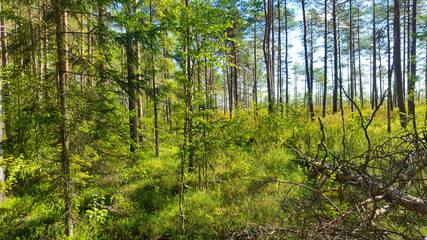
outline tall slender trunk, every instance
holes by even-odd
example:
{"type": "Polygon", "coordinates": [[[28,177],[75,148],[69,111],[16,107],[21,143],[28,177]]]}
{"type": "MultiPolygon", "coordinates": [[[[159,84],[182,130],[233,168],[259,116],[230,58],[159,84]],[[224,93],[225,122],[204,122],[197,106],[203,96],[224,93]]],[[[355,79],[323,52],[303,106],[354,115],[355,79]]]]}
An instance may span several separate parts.
{"type": "MultiPolygon", "coordinates": [[[[12,139],[12,133],[11,120],[10,116],[9,118],[7,101],[9,101],[10,92],[9,91],[9,84],[8,82],[4,82],[2,87],[2,91],[1,93],[4,98],[2,98],[3,103],[7,102],[5,103],[3,107],[4,127],[5,134],[7,139],[12,139]]],[[[3,16],[1,19],[1,35],[2,57],[2,67],[5,68],[8,64],[8,59],[9,61],[8,54],[6,50],[6,49],[8,45],[6,31],[7,33],[6,24],[6,20],[3,16]]]]}
{"type": "Polygon", "coordinates": [[[67,10],[66,12],[64,1],[58,0],[55,3],[55,7],[57,20],[56,31],[56,40],[58,60],[57,65],[59,100],[62,118],[60,129],[61,155],[61,164],[63,176],[64,188],[65,219],[66,235],[72,238],[73,236],[73,221],[72,186],[70,166],[70,160],[71,154],[70,155],[69,121],[69,116],[67,103],[68,81],[68,56],[67,21],[67,10]]]}
{"type": "MultiPolygon", "coordinates": [[[[350,0],[349,5],[349,9],[350,13],[349,18],[350,18],[349,23],[349,33],[350,57],[350,95],[353,100],[355,97],[355,82],[354,75],[355,77],[354,70],[355,72],[354,65],[354,46],[353,37],[354,39],[353,32],[353,18],[352,11],[353,13],[352,4],[352,0],[350,0]]],[[[353,104],[351,104],[351,112],[355,111],[354,110],[353,108],[354,108],[353,104]]]]}
{"type": "MultiPolygon", "coordinates": [[[[427,102],[427,57],[426,58],[425,57],[426,61],[424,67],[424,89],[426,89],[426,104],[427,102]]],[[[424,118],[426,121],[427,123],[427,111],[426,109],[426,114],[424,118]]],[[[426,43],[426,54],[425,52],[426,56],[427,56],[427,42],[426,43]]]]}
{"type": "MultiPolygon", "coordinates": [[[[81,16],[81,20],[80,22],[82,27],[80,32],[81,36],[80,54],[82,59],[84,59],[85,53],[84,49],[85,47],[85,37],[84,28],[85,24],[84,19],[84,15],[81,16]]],[[[80,87],[83,89],[85,86],[86,77],[84,71],[84,67],[81,71],[80,78],[80,87]]]]}
{"type": "Polygon", "coordinates": [[[227,82],[227,73],[224,73],[224,68],[223,71],[223,107],[224,115],[226,114],[227,106],[227,88],[226,90],[227,82]]]}
{"type": "Polygon", "coordinates": [[[332,0],[333,4],[333,10],[332,14],[333,20],[334,50],[334,78],[333,97],[333,113],[336,113],[338,109],[337,107],[338,105],[338,53],[337,26],[336,7],[336,1],[338,0],[332,0]]]}
{"type": "Polygon", "coordinates": [[[390,10],[389,5],[389,0],[387,0],[387,60],[387,75],[388,79],[387,104],[387,130],[390,134],[391,130],[391,112],[393,104],[392,103],[392,81],[391,79],[392,75],[390,63],[391,61],[390,53],[391,49],[390,44],[390,18],[389,14],[390,10]]]}
{"type": "Polygon", "coordinates": [[[230,119],[232,118],[233,104],[233,87],[232,80],[231,67],[227,65],[226,64],[227,80],[228,93],[229,107],[229,113],[230,119]]]}
{"type": "Polygon", "coordinates": [[[108,82],[105,75],[105,58],[104,60],[105,55],[104,51],[105,45],[105,41],[103,32],[105,31],[104,12],[104,6],[101,2],[98,9],[98,23],[100,30],[98,45],[99,52],[100,66],[100,74],[99,72],[100,80],[101,82],[106,81],[108,86],[108,82]]]}
{"type": "Polygon", "coordinates": [[[256,110],[258,106],[257,91],[257,37],[256,20],[254,23],[254,79],[253,94],[253,98],[255,106],[255,110],[256,110]]]}
{"type": "Polygon", "coordinates": [[[305,13],[305,1],[303,0],[302,1],[303,20],[304,26],[304,33],[303,38],[304,48],[305,64],[306,76],[308,95],[308,103],[310,114],[313,120],[314,115],[313,104],[312,96],[313,86],[313,82],[311,78],[311,73],[309,66],[308,52],[307,41],[307,25],[305,13]]]}
{"type": "MultiPolygon", "coordinates": [[[[425,91],[426,97],[425,95],[426,102],[427,104],[427,56],[425,59],[424,74],[425,80],[424,78],[425,84],[425,85],[426,93],[425,91]]],[[[427,55],[427,43],[426,46],[425,51],[426,57],[427,55]]],[[[427,123],[427,112],[426,110],[425,119],[427,123]]]]}
{"type": "MultiPolygon", "coordinates": [[[[197,88],[199,93],[203,92],[201,90],[202,85],[201,80],[201,61],[199,60],[197,60],[197,88]]],[[[198,33],[196,33],[196,49],[200,49],[200,42],[198,33]]]]}
{"type": "Polygon", "coordinates": [[[372,79],[373,83],[372,96],[372,100],[371,105],[372,109],[376,108],[378,105],[378,98],[377,83],[377,79],[376,75],[377,71],[376,60],[377,56],[376,41],[376,15],[375,10],[376,6],[375,4],[375,0],[373,0],[373,10],[372,23],[373,28],[372,33],[373,49],[372,60],[373,58],[372,69],[373,76],[372,79]]]}
{"type": "Polygon", "coordinates": [[[406,112],[404,99],[403,92],[403,87],[401,61],[401,48],[400,39],[401,41],[400,35],[401,31],[400,30],[400,0],[394,0],[394,50],[393,61],[395,72],[396,89],[398,105],[400,114],[399,113],[402,128],[406,128],[407,123],[406,120],[406,112]]]}
{"type": "Polygon", "coordinates": [[[278,62],[277,66],[278,78],[278,96],[279,100],[278,101],[281,112],[283,112],[283,108],[282,87],[283,83],[282,78],[282,65],[281,46],[281,17],[280,4],[280,0],[277,1],[278,5],[278,62]]]}
{"type": "Polygon", "coordinates": [[[286,101],[285,102],[287,106],[289,102],[289,81],[288,62],[288,30],[287,7],[287,2],[286,0],[284,1],[285,11],[285,76],[286,94],[285,92],[286,97],[286,101]]]}
{"type": "MultiPolygon", "coordinates": [[[[91,14],[92,8],[89,6],[87,17],[88,17],[87,32],[88,30],[87,37],[87,60],[89,63],[89,65],[92,65],[92,48],[91,25],[91,20],[92,12],[91,14]]],[[[89,87],[92,87],[93,85],[93,78],[90,76],[88,76],[87,79],[88,82],[87,83],[89,87]]]]}
{"type": "Polygon", "coordinates": [[[358,11],[358,33],[357,31],[358,37],[357,35],[358,41],[358,63],[359,81],[359,88],[360,94],[359,92],[360,98],[360,100],[363,108],[363,101],[364,103],[363,94],[363,88],[362,79],[361,62],[361,52],[360,35],[360,8],[358,11]]]}
{"type": "MultiPolygon", "coordinates": [[[[151,48],[151,53],[150,71],[152,72],[152,76],[153,93],[154,123],[155,143],[155,149],[156,157],[160,156],[159,155],[159,136],[158,115],[158,103],[157,96],[156,77],[155,73],[154,52],[154,40],[155,39],[151,38],[151,44],[150,42],[151,48]]],[[[149,4],[150,16],[150,24],[153,24],[153,15],[152,0],[150,0],[149,4]]]]}
{"type": "MultiPolygon", "coordinates": [[[[407,14],[406,13],[406,9],[404,5],[403,8],[403,50],[403,54],[402,59],[403,57],[402,66],[402,83],[403,95],[404,101],[406,98],[406,89],[405,85],[406,81],[406,44],[407,46],[406,41],[407,37],[406,36],[406,18],[407,14]]],[[[405,0],[402,1],[405,2],[405,0]]]]}
{"type": "Polygon", "coordinates": [[[412,32],[411,37],[412,35],[411,52],[411,59],[410,63],[411,69],[410,77],[408,79],[408,113],[414,117],[415,119],[415,107],[414,98],[415,84],[417,80],[416,75],[416,28],[417,6],[417,0],[413,0],[412,9],[412,29],[411,27],[412,32]]]}
{"type": "Polygon", "coordinates": [[[271,47],[270,43],[271,29],[272,20],[271,22],[272,9],[271,6],[272,5],[270,0],[267,0],[267,4],[265,0],[262,2],[264,3],[265,21],[265,27],[263,43],[264,60],[266,67],[267,81],[268,101],[268,105],[269,113],[273,113],[274,103],[274,88],[273,79],[272,75],[275,73],[272,70],[272,66],[271,47]]]}
{"type": "Polygon", "coordinates": [[[324,118],[326,115],[326,111],[327,91],[327,60],[328,40],[328,36],[327,17],[327,0],[325,0],[324,3],[324,75],[323,94],[323,102],[322,117],[324,118]]]}
{"type": "Polygon", "coordinates": [[[411,24],[410,9],[411,3],[410,5],[410,0],[407,0],[407,4],[403,4],[407,7],[406,10],[407,19],[406,23],[407,25],[406,29],[407,33],[406,35],[407,45],[403,47],[406,49],[406,72],[405,77],[408,79],[405,81],[403,81],[404,87],[403,86],[404,92],[404,94],[408,93],[407,94],[404,98],[409,98],[410,87],[410,83],[409,83],[411,76],[411,24]],[[407,91],[405,91],[405,85],[407,82],[407,91]]]}
{"type": "MultiPolygon", "coordinates": [[[[131,114],[129,118],[130,128],[130,137],[132,142],[130,144],[130,151],[133,152],[136,150],[136,145],[138,141],[138,129],[136,109],[137,103],[136,97],[135,74],[135,70],[134,61],[135,63],[134,54],[134,41],[129,30],[127,25],[125,34],[126,38],[126,44],[125,48],[127,65],[127,83],[128,91],[129,111],[131,114]]],[[[126,14],[128,18],[132,15],[131,5],[129,4],[126,14]]]]}
{"type": "Polygon", "coordinates": [[[234,100],[234,109],[238,109],[237,108],[239,104],[238,83],[237,64],[237,53],[236,44],[233,40],[232,45],[232,57],[233,63],[231,67],[233,71],[232,70],[232,75],[233,83],[232,81],[233,86],[233,90],[234,90],[233,94],[234,100]]]}
{"type": "MultiPolygon", "coordinates": [[[[187,55],[183,65],[183,74],[187,79],[185,86],[185,99],[186,111],[184,125],[184,129],[183,154],[181,159],[180,180],[181,185],[180,187],[179,202],[179,206],[181,217],[182,236],[186,235],[185,234],[185,217],[184,206],[184,196],[185,174],[186,152],[188,152],[188,141],[191,130],[191,121],[190,116],[192,109],[192,86],[190,69],[191,67],[191,59],[188,47],[185,43],[183,47],[184,56],[187,55]]],[[[182,41],[190,42],[190,26],[187,26],[186,32],[184,32],[185,40],[182,41]]],[[[185,6],[188,11],[189,8],[189,0],[185,0],[185,6]]],[[[188,12],[187,18],[190,18],[190,12],[188,12]]]]}

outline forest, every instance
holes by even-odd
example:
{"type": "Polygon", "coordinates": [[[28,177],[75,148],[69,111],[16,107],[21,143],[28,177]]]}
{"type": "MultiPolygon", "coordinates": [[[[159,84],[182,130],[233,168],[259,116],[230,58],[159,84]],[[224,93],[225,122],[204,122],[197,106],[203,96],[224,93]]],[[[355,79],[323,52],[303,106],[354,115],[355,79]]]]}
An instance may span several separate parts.
{"type": "Polygon", "coordinates": [[[0,240],[55,239],[378,239],[427,239],[427,6],[425,1],[412,0],[51,0],[0,0],[0,240]]]}

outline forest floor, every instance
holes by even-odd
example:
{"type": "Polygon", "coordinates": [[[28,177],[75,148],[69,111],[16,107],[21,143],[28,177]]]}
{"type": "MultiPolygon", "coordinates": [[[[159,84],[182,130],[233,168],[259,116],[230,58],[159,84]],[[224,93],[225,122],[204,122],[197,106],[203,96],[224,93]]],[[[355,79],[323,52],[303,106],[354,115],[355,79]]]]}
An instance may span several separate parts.
{"type": "MultiPolygon", "coordinates": [[[[289,108],[283,113],[269,114],[264,110],[257,112],[237,111],[231,120],[225,115],[220,114],[207,120],[195,119],[193,154],[195,158],[195,168],[185,167],[184,189],[182,215],[179,206],[182,157],[189,157],[182,148],[183,137],[180,129],[163,122],[160,134],[160,156],[156,158],[150,128],[146,129],[146,147],[132,154],[125,151],[126,143],[116,142],[119,147],[105,154],[90,152],[73,158],[73,175],[75,203],[75,239],[296,239],[419,239],[427,236],[427,219],[425,214],[409,210],[395,203],[370,195],[370,191],[353,183],[341,182],[337,177],[341,172],[327,174],[310,166],[309,161],[316,160],[347,171],[364,172],[347,166],[361,167],[369,146],[360,122],[367,124],[372,116],[373,110],[365,108],[360,116],[357,112],[351,113],[349,105],[344,107],[344,114],[329,114],[321,120],[323,131],[317,118],[312,121],[305,110],[289,108]],[[376,216],[376,211],[392,207],[392,211],[376,216]]],[[[15,164],[8,170],[10,179],[7,199],[0,203],[0,239],[64,239],[64,233],[61,192],[55,172],[59,166],[55,162],[49,166],[31,165],[26,158],[9,160],[15,164]]],[[[387,114],[383,106],[376,114],[367,130],[373,150],[392,137],[415,133],[412,124],[405,130],[401,130],[397,109],[391,113],[391,133],[387,133],[387,114]]],[[[426,199],[427,194],[424,168],[417,177],[417,185],[408,185],[404,192],[426,199]]],[[[424,118],[426,109],[422,101],[417,106],[417,133],[422,134],[426,129],[424,118]]],[[[374,176],[383,163],[373,161],[371,170],[366,171],[368,176],[374,176]]],[[[321,108],[316,108],[315,116],[321,116],[321,108]]]]}

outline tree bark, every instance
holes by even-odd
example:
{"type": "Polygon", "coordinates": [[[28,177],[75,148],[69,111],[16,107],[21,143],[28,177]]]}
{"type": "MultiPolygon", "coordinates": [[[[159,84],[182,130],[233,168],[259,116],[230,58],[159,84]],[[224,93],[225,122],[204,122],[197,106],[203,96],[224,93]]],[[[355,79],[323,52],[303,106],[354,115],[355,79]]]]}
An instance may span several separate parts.
{"type": "MultiPolygon", "coordinates": [[[[349,38],[350,52],[350,95],[353,100],[355,97],[355,88],[356,90],[355,83],[355,66],[354,62],[355,56],[354,44],[353,25],[353,14],[352,16],[353,11],[352,4],[352,0],[350,0],[349,3],[349,9],[350,13],[349,18],[350,18],[349,25],[350,31],[349,29],[349,34],[350,40],[349,38]]],[[[351,103],[351,112],[353,112],[354,108],[353,103],[351,103]]]]}
{"type": "Polygon", "coordinates": [[[285,102],[287,106],[289,103],[289,81],[288,62],[288,21],[287,17],[288,13],[287,8],[287,2],[286,0],[284,1],[285,11],[285,76],[286,94],[285,92],[286,97],[286,101],[285,102]]]}
{"type": "Polygon", "coordinates": [[[64,1],[58,0],[55,1],[56,19],[56,40],[58,60],[57,64],[58,84],[58,88],[59,100],[62,118],[60,129],[61,155],[61,164],[63,176],[64,188],[65,219],[66,235],[72,238],[73,236],[73,218],[72,189],[72,185],[70,167],[70,160],[71,154],[70,155],[69,123],[69,116],[67,103],[68,81],[68,60],[67,25],[67,10],[66,12],[64,1]]]}
{"type": "Polygon", "coordinates": [[[406,112],[404,98],[403,94],[402,77],[401,58],[400,29],[400,0],[394,0],[394,51],[393,62],[395,70],[395,76],[396,86],[397,98],[399,110],[399,114],[402,128],[406,128],[407,123],[406,120],[406,112]]]}
{"type": "Polygon", "coordinates": [[[277,1],[278,5],[278,62],[277,66],[278,84],[278,96],[279,100],[278,101],[281,112],[283,112],[283,108],[282,87],[283,83],[282,78],[282,64],[281,45],[282,45],[281,40],[281,15],[280,4],[280,0],[277,1]]]}
{"type": "Polygon", "coordinates": [[[269,113],[273,113],[274,103],[274,87],[272,75],[274,74],[272,67],[271,47],[270,43],[271,27],[272,22],[271,19],[271,15],[273,14],[271,10],[272,9],[271,5],[272,5],[270,0],[264,0],[263,3],[264,3],[265,23],[265,27],[263,43],[264,60],[266,67],[267,81],[268,103],[268,107],[269,113]]]}
{"type": "Polygon", "coordinates": [[[333,97],[333,113],[337,113],[338,107],[338,61],[338,57],[337,28],[336,6],[336,1],[338,0],[332,0],[333,4],[333,10],[332,14],[333,20],[333,24],[334,44],[334,78],[333,97]]]}
{"type": "Polygon", "coordinates": [[[392,103],[392,82],[391,77],[392,79],[391,65],[390,67],[391,59],[391,55],[390,50],[391,52],[390,39],[390,28],[389,24],[390,20],[389,14],[390,10],[389,5],[389,0],[387,0],[387,59],[388,57],[387,66],[388,87],[387,96],[387,130],[389,134],[391,131],[391,112],[393,104],[392,103]]]}
{"type": "Polygon", "coordinates": [[[312,121],[314,116],[313,103],[312,97],[313,93],[313,82],[311,76],[311,72],[309,66],[308,52],[307,39],[307,25],[305,13],[305,1],[303,0],[302,1],[303,20],[304,26],[304,32],[303,36],[305,63],[306,77],[308,92],[308,103],[310,114],[312,119],[312,121]]]}
{"type": "Polygon", "coordinates": [[[237,64],[237,53],[236,44],[233,40],[232,42],[232,57],[233,63],[231,67],[232,69],[232,75],[233,83],[232,81],[233,87],[234,109],[238,109],[237,108],[239,104],[238,83],[237,64]]]}
{"type": "MultiPolygon", "coordinates": [[[[154,42],[152,38],[151,39],[151,51],[152,49],[151,56],[150,69],[152,73],[152,76],[153,93],[154,123],[155,143],[155,149],[156,157],[160,156],[159,155],[159,136],[158,115],[158,103],[157,96],[156,77],[155,73],[154,52],[154,42]]],[[[154,23],[153,22],[153,15],[152,0],[150,0],[149,4],[150,12],[150,24],[154,23]]],[[[199,87],[200,89],[200,84],[199,87]]]]}
{"type": "MultiPolygon", "coordinates": [[[[132,34],[130,31],[129,26],[126,26],[126,31],[125,35],[126,39],[126,44],[125,51],[126,49],[127,81],[128,92],[129,110],[130,114],[129,118],[130,128],[130,137],[131,141],[130,146],[130,151],[133,152],[136,150],[136,146],[138,142],[138,129],[136,108],[137,104],[136,94],[135,79],[135,72],[134,61],[135,63],[134,54],[134,42],[132,34]]],[[[128,19],[132,15],[131,8],[130,3],[126,12],[128,19]]]]}
{"type": "MultiPolygon", "coordinates": [[[[89,11],[87,15],[88,19],[87,28],[87,60],[90,66],[92,65],[92,46],[91,27],[91,23],[92,9],[89,5],[89,11]]],[[[88,82],[87,83],[89,87],[92,87],[93,85],[93,78],[90,76],[88,76],[87,79],[88,82]]]]}
{"type": "Polygon", "coordinates": [[[362,106],[363,108],[363,101],[364,103],[363,94],[363,88],[362,79],[361,62],[361,53],[360,36],[360,8],[358,11],[358,37],[357,35],[358,41],[358,60],[359,84],[359,89],[360,93],[359,93],[362,106]]]}
{"type": "Polygon", "coordinates": [[[408,78],[408,114],[412,116],[411,117],[415,118],[415,102],[414,104],[415,96],[415,84],[417,80],[416,75],[416,28],[417,6],[417,0],[413,0],[412,9],[412,19],[411,25],[412,25],[411,29],[412,31],[411,35],[412,41],[411,46],[411,50],[410,65],[411,69],[410,74],[408,78]]]}
{"type": "Polygon", "coordinates": [[[257,37],[256,20],[254,23],[254,79],[253,94],[253,98],[255,106],[255,110],[256,110],[258,106],[257,91],[257,54],[257,37]]]}
{"type": "Polygon", "coordinates": [[[373,75],[372,79],[373,83],[372,92],[372,97],[371,108],[374,109],[378,106],[378,98],[377,83],[377,79],[376,75],[377,71],[376,60],[377,56],[376,41],[376,18],[375,9],[376,5],[375,4],[375,0],[373,0],[373,10],[372,23],[373,28],[372,32],[373,50],[372,56],[373,60],[372,67],[372,71],[373,75]]]}
{"type": "Polygon", "coordinates": [[[326,110],[327,90],[327,58],[328,42],[328,38],[327,15],[327,0],[325,0],[324,3],[324,75],[323,94],[323,102],[322,117],[324,118],[326,115],[326,110]]]}

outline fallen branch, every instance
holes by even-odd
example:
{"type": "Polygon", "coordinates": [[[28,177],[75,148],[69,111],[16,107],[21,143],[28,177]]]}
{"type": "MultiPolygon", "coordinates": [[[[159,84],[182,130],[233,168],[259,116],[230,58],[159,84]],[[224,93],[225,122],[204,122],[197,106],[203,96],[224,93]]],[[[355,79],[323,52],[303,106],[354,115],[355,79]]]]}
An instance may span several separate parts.
{"type": "Polygon", "coordinates": [[[380,200],[384,198],[384,196],[378,196],[373,199],[371,198],[368,199],[358,204],[354,207],[346,212],[341,214],[340,216],[331,221],[319,228],[318,228],[316,232],[319,233],[332,226],[337,223],[341,222],[342,221],[352,214],[356,212],[360,207],[368,204],[374,202],[374,200],[376,201],[380,200]]]}
{"type": "Polygon", "coordinates": [[[303,187],[318,194],[324,198],[325,200],[329,202],[332,207],[334,207],[337,212],[342,213],[342,212],[328,197],[321,192],[316,189],[313,188],[303,184],[293,182],[285,181],[281,181],[273,178],[263,181],[259,181],[262,182],[264,184],[273,182],[278,183],[295,185],[296,186],[303,187]]]}
{"type": "Polygon", "coordinates": [[[385,200],[391,203],[397,204],[409,210],[423,214],[427,214],[427,200],[420,198],[415,197],[405,193],[400,190],[396,187],[392,186],[387,186],[381,183],[379,183],[374,179],[369,176],[365,176],[361,174],[347,173],[336,169],[326,164],[306,159],[305,162],[306,162],[312,165],[320,172],[329,176],[335,173],[336,180],[342,183],[345,182],[350,182],[356,185],[365,189],[369,189],[372,196],[378,196],[383,195],[385,200]]]}

